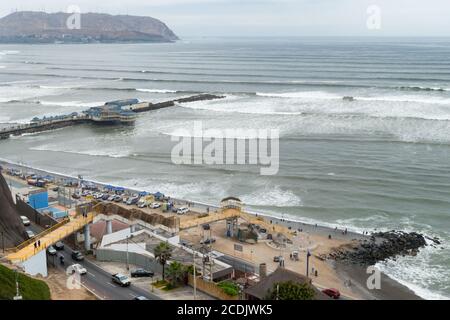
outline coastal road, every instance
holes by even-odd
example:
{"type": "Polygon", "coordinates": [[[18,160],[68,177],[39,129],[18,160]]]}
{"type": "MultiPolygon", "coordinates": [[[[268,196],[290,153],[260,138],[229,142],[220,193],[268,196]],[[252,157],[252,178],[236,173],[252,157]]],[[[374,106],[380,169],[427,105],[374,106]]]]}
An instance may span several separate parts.
{"type": "Polygon", "coordinates": [[[54,261],[56,267],[62,272],[65,272],[66,268],[73,264],[79,264],[87,269],[87,274],[82,276],[81,277],[81,282],[83,286],[94,294],[100,299],[105,300],[132,300],[136,297],[141,296],[145,297],[150,300],[161,300],[161,298],[150,292],[137,287],[133,285],[123,288],[111,282],[111,274],[102,269],[92,262],[86,259],[84,261],[80,262],[75,261],[71,258],[72,250],[66,246],[64,250],[57,253],[64,255],[65,262],[64,266],[61,265],[57,257],[48,256],[49,262],[51,265],[54,261]]]}

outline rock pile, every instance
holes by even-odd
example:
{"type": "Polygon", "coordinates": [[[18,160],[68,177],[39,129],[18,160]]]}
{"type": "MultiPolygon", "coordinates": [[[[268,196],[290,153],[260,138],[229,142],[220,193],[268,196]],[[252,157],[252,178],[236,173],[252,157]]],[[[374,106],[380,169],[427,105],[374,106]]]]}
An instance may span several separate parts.
{"type": "MultiPolygon", "coordinates": [[[[427,244],[424,236],[416,232],[409,233],[398,231],[391,231],[387,232],[382,232],[374,233],[369,239],[363,240],[351,247],[337,249],[328,255],[328,258],[338,261],[341,261],[364,266],[370,266],[390,258],[394,258],[397,256],[416,255],[421,247],[425,247],[427,244]]],[[[434,239],[434,241],[438,241],[438,239],[434,239]]]]}

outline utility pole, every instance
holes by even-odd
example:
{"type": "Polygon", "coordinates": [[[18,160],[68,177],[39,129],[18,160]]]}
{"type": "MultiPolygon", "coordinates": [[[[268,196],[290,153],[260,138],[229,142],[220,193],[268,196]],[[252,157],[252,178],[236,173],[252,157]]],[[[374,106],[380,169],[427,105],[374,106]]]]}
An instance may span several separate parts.
{"type": "Polygon", "coordinates": [[[4,254],[5,252],[5,244],[4,233],[2,230],[1,234],[2,238],[2,250],[4,254]]]}
{"type": "Polygon", "coordinates": [[[194,293],[194,299],[195,301],[197,297],[196,286],[196,260],[195,262],[196,252],[194,248],[193,251],[193,277],[194,293]]]}
{"type": "Polygon", "coordinates": [[[16,269],[15,272],[15,276],[16,290],[16,294],[13,298],[13,300],[21,300],[23,299],[21,295],[20,294],[18,279],[18,273],[16,269]]]}
{"type": "Polygon", "coordinates": [[[130,268],[129,267],[129,252],[128,248],[129,240],[129,236],[127,236],[126,239],[126,267],[128,272],[130,268]]]}
{"type": "Polygon", "coordinates": [[[309,259],[311,255],[310,250],[309,252],[309,248],[307,251],[307,255],[306,268],[306,276],[309,277],[309,259]]]}

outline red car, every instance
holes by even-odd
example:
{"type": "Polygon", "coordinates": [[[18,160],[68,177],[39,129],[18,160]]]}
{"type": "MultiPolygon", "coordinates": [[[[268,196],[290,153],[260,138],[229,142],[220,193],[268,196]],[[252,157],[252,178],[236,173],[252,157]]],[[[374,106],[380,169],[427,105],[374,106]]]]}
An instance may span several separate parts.
{"type": "Polygon", "coordinates": [[[323,293],[328,296],[334,299],[338,299],[340,298],[340,294],[339,290],[332,288],[328,289],[322,290],[323,293]]]}

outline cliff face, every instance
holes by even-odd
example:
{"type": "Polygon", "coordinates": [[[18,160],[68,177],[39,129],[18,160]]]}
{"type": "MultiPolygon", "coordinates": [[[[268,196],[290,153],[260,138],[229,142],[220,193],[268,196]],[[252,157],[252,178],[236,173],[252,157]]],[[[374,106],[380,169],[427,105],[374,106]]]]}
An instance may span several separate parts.
{"type": "Polygon", "coordinates": [[[162,21],[149,17],[145,17],[122,15],[113,16],[108,14],[89,13],[81,14],[81,28],[72,30],[67,27],[67,21],[71,14],[63,13],[55,13],[49,14],[42,12],[23,12],[16,12],[0,19],[0,42],[29,43],[78,42],[84,43],[95,42],[171,42],[179,39],[162,21]]]}
{"type": "MultiPolygon", "coordinates": [[[[18,213],[10,191],[6,181],[0,172],[0,233],[3,233],[5,242],[5,247],[7,248],[14,247],[26,240],[25,239],[25,229],[21,220],[18,213]]],[[[2,241],[1,236],[0,237],[0,241],[2,241]]],[[[2,244],[0,244],[0,248],[2,244]]]]}

